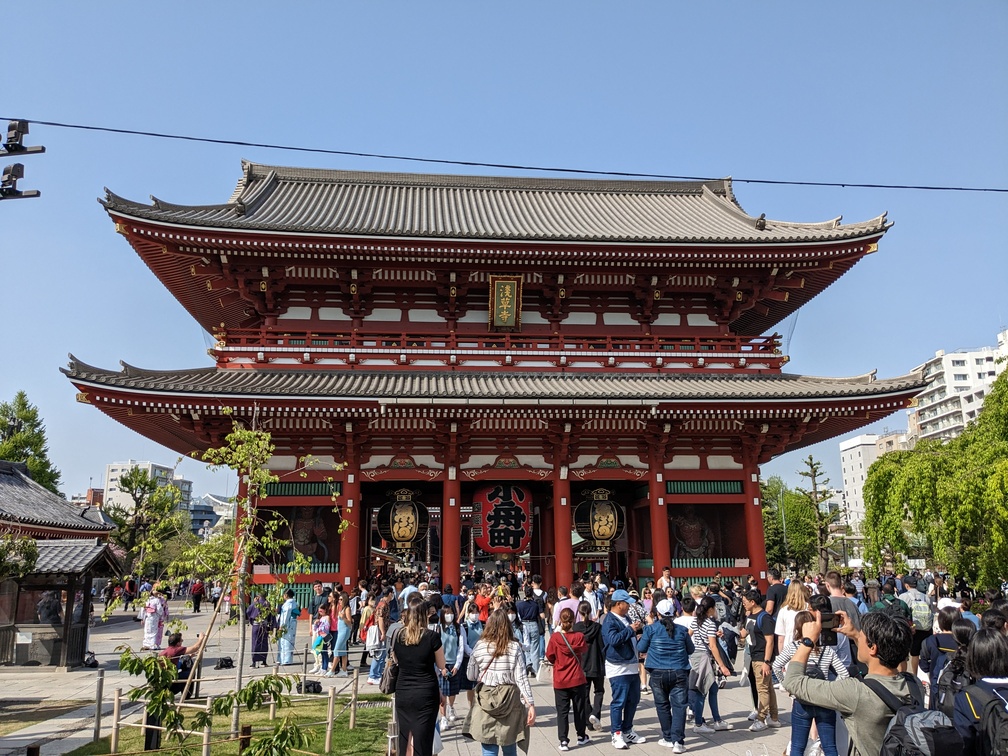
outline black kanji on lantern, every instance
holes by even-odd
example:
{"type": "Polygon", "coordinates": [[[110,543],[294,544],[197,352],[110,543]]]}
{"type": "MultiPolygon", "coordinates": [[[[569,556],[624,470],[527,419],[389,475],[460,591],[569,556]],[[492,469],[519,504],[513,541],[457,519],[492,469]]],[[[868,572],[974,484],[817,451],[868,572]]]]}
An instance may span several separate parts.
{"type": "Polygon", "coordinates": [[[527,514],[519,504],[525,500],[525,490],[519,487],[503,484],[494,487],[489,497],[491,508],[486,517],[490,548],[518,549],[525,537],[526,531],[525,524],[528,520],[527,514]]]}

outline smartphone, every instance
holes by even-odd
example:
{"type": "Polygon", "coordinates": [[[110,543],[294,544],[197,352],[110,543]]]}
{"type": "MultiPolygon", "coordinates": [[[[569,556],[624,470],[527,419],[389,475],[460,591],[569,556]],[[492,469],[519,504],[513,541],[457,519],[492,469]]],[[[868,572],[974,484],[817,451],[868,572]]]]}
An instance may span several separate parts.
{"type": "Polygon", "coordinates": [[[819,647],[836,646],[838,641],[836,630],[840,624],[839,618],[834,612],[820,611],[821,619],[821,631],[818,643],[819,647]]]}

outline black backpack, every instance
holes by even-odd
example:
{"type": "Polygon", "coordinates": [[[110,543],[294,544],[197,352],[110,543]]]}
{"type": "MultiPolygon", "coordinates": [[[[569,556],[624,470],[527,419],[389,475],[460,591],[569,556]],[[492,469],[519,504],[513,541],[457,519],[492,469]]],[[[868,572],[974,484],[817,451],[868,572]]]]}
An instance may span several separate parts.
{"type": "Polygon", "coordinates": [[[975,752],[981,756],[1008,756],[1008,701],[997,692],[991,693],[976,685],[971,685],[965,691],[970,707],[979,714],[978,734],[975,752]]]}
{"type": "Polygon", "coordinates": [[[919,682],[913,675],[903,673],[913,699],[911,704],[905,704],[877,680],[867,678],[862,681],[895,713],[884,736],[879,756],[961,756],[964,752],[964,741],[950,719],[942,712],[925,709],[923,691],[919,682]]]}
{"type": "Polygon", "coordinates": [[[972,680],[965,670],[964,664],[952,657],[945,664],[936,682],[935,688],[930,698],[929,709],[940,711],[952,718],[954,710],[954,703],[956,694],[962,691],[971,684],[972,680]]]}

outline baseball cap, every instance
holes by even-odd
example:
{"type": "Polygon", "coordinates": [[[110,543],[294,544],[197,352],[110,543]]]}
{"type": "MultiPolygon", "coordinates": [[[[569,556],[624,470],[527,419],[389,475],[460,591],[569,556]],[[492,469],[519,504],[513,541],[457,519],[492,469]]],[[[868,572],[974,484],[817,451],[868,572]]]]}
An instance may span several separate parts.
{"type": "Polygon", "coordinates": [[[676,610],[674,604],[671,600],[665,599],[657,603],[656,610],[659,615],[673,617],[676,610]]]}
{"type": "Polygon", "coordinates": [[[637,601],[626,591],[622,589],[618,589],[612,595],[611,600],[613,603],[622,601],[632,605],[637,601]]]}

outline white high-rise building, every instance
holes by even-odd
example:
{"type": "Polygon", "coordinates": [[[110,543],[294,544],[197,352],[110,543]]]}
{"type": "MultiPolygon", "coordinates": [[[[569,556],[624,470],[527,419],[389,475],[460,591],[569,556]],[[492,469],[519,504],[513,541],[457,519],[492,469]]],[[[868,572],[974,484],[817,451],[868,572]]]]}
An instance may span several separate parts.
{"type": "Polygon", "coordinates": [[[116,462],[106,466],[104,493],[104,506],[120,506],[131,511],[134,505],[133,499],[119,488],[119,481],[120,477],[134,467],[138,467],[147,472],[149,476],[157,482],[159,486],[174,485],[179,489],[181,495],[179,507],[185,509],[192,497],[192,482],[175,476],[175,472],[173,468],[146,461],[129,460],[125,462],[116,462]]]}
{"type": "Polygon", "coordinates": [[[849,524],[854,535],[860,534],[860,526],[864,519],[865,510],[863,488],[868,469],[879,456],[877,442],[879,437],[874,434],[863,434],[839,443],[841,459],[843,486],[843,497],[849,524]]]}
{"type": "Polygon", "coordinates": [[[910,429],[915,441],[929,439],[948,439],[956,437],[978,414],[991,385],[1008,363],[998,361],[1002,358],[1008,358],[1008,329],[997,334],[997,346],[957,351],[950,353],[939,350],[931,360],[918,367],[931,382],[917,398],[917,405],[908,410],[910,429]]]}

